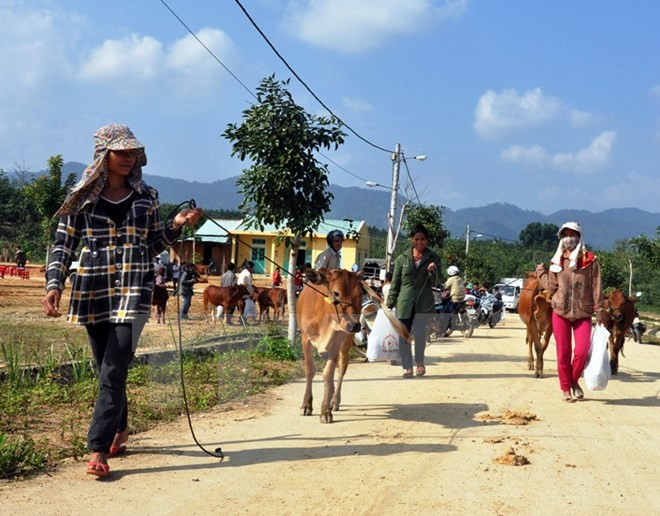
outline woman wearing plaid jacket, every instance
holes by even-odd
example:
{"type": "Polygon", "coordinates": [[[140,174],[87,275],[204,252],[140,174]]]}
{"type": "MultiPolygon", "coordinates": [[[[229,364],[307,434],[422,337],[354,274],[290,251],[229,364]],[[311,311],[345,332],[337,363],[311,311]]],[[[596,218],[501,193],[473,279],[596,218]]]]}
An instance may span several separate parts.
{"type": "Polygon", "coordinates": [[[127,422],[126,378],[139,336],[149,316],[154,281],[153,258],[176,240],[183,224],[195,224],[201,214],[201,210],[185,210],[177,214],[172,221],[161,223],[157,191],[142,181],[142,168],[147,162],[144,147],[125,125],[108,125],[95,132],[94,162],[85,170],[79,183],[71,190],[57,214],[60,218],[46,274],[46,295],[42,301],[47,316],[60,317],[59,303],[76,249],[81,244],[78,269],[72,288],[67,321],[85,326],[99,373],[99,392],[88,434],[88,447],[92,453],[86,472],[99,477],[108,476],[107,458],[125,452],[128,434],[127,422]]]}

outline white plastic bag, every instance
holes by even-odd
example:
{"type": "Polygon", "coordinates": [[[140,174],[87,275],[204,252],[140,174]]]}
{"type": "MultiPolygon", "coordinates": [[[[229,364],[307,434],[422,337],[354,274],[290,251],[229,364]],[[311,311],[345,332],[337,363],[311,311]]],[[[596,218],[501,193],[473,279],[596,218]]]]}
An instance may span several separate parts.
{"type": "Polygon", "coordinates": [[[608,345],[610,334],[608,330],[599,323],[592,334],[589,358],[583,374],[587,388],[592,391],[600,391],[605,389],[610,378],[611,372],[608,349],[608,345]]]}
{"type": "Polygon", "coordinates": [[[257,310],[256,305],[252,299],[248,298],[247,298],[243,301],[245,301],[245,308],[243,314],[244,318],[256,318],[258,314],[257,310]]]}
{"type": "Polygon", "coordinates": [[[399,349],[399,335],[387,317],[382,308],[379,309],[374,322],[373,327],[368,337],[367,352],[367,358],[370,362],[395,360],[400,358],[399,349]]]}

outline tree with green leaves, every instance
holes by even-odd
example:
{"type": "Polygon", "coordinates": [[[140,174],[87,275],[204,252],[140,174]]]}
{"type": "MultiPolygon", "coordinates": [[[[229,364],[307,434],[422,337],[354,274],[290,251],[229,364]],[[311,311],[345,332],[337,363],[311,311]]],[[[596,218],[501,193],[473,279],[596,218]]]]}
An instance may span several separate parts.
{"type": "Polygon", "coordinates": [[[62,182],[62,172],[63,160],[61,155],[52,156],[48,161],[48,173],[33,180],[30,184],[25,187],[25,194],[30,199],[41,218],[41,239],[47,250],[56,227],[57,220],[53,217],[63,202],[69,189],[76,183],[76,177],[74,173],[69,174],[63,185],[62,182]]]}
{"type": "Polygon", "coordinates": [[[559,229],[557,225],[550,223],[543,224],[539,222],[532,222],[525,227],[519,234],[519,239],[524,246],[535,249],[544,250],[551,250],[555,248],[557,244],[557,233],[559,229]]]}
{"type": "MultiPolygon", "coordinates": [[[[328,189],[329,183],[327,166],[317,159],[316,154],[320,149],[337,149],[344,141],[345,134],[341,129],[341,125],[336,119],[312,115],[296,104],[287,88],[290,80],[278,81],[273,75],[262,80],[256,92],[257,103],[243,111],[242,125],[230,124],[222,135],[232,143],[232,156],[237,156],[243,161],[250,160],[253,164],[243,171],[237,182],[244,199],[240,206],[246,223],[262,230],[267,223],[290,231],[294,238],[284,237],[291,249],[289,263],[294,266],[302,237],[315,232],[329,210],[333,196],[328,189]]],[[[295,296],[292,278],[288,282],[288,300],[290,313],[289,328],[289,338],[293,342],[296,330],[295,315],[295,296]]]]}
{"type": "Polygon", "coordinates": [[[631,245],[643,256],[655,266],[660,268],[660,226],[656,228],[656,239],[650,239],[644,235],[637,237],[631,239],[631,245]]]}
{"type": "Polygon", "coordinates": [[[419,204],[408,206],[403,225],[403,229],[406,234],[410,234],[415,226],[420,223],[425,226],[429,233],[428,246],[439,250],[450,235],[443,222],[443,213],[444,207],[429,205],[419,204]]]}

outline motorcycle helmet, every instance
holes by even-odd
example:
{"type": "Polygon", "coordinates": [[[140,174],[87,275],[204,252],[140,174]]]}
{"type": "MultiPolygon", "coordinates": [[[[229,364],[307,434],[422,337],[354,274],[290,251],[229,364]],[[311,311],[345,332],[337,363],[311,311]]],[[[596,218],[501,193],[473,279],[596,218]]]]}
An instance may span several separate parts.
{"type": "Polygon", "coordinates": [[[448,266],[447,273],[450,276],[454,276],[459,274],[459,268],[456,266],[453,265],[449,267],[448,266]]]}
{"type": "Polygon", "coordinates": [[[326,240],[329,246],[331,246],[333,241],[339,239],[343,241],[345,238],[343,232],[339,230],[336,229],[329,232],[326,237],[326,240]]]}

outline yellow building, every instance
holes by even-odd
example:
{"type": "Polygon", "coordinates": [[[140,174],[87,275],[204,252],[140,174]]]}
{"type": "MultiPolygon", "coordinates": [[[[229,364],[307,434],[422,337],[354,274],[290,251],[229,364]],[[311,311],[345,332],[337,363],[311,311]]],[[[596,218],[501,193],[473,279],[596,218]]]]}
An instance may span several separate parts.
{"type": "MultiPolygon", "coordinates": [[[[206,221],[195,234],[200,246],[228,245],[231,240],[231,258],[238,267],[246,260],[255,262],[254,274],[264,274],[271,275],[277,263],[282,270],[283,278],[289,269],[289,251],[284,242],[276,242],[281,230],[269,224],[261,231],[245,226],[237,220],[228,227],[227,221],[223,221],[223,226],[229,230],[229,234],[221,229],[210,221],[206,221]]],[[[370,240],[368,229],[364,221],[352,221],[328,219],[321,224],[312,238],[303,238],[295,266],[300,266],[306,263],[313,264],[320,253],[327,247],[326,236],[328,232],[339,228],[346,237],[341,253],[341,267],[348,270],[355,264],[360,265],[369,252],[370,240]]],[[[218,253],[205,249],[204,254],[210,256],[218,253]]]]}

